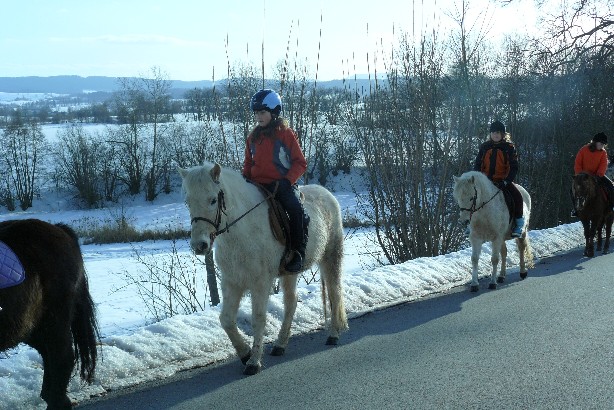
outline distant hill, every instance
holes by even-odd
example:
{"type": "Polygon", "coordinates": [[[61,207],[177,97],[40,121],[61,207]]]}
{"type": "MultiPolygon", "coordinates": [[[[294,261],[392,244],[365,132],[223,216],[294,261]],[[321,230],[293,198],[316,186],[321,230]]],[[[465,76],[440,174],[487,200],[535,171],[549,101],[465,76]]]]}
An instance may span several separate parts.
{"type": "MultiPolygon", "coordinates": [[[[69,94],[78,94],[96,92],[109,93],[115,91],[119,88],[118,78],[114,77],[96,76],[84,77],[73,75],[56,76],[42,77],[38,76],[16,77],[0,77],[0,92],[13,93],[46,93],[69,94]]],[[[318,87],[331,88],[333,87],[354,89],[356,87],[364,90],[369,88],[369,80],[364,78],[364,76],[358,76],[356,80],[352,79],[344,80],[318,81],[318,87]]],[[[172,84],[171,88],[178,91],[186,89],[197,88],[208,88],[213,86],[213,82],[209,80],[191,81],[171,80],[172,84]]],[[[225,80],[220,80],[217,84],[223,84],[225,80]]]]}
{"type": "MultiPolygon", "coordinates": [[[[65,76],[59,76],[41,77],[37,76],[19,77],[0,77],[0,92],[15,93],[47,93],[70,94],[77,94],[94,91],[105,92],[112,92],[117,90],[119,86],[117,77],[94,76],[85,77],[70,75],[65,76]]],[[[193,87],[206,88],[212,86],[212,81],[207,80],[199,81],[189,81],[171,80],[172,84],[171,88],[184,89],[195,88],[193,87]]]]}

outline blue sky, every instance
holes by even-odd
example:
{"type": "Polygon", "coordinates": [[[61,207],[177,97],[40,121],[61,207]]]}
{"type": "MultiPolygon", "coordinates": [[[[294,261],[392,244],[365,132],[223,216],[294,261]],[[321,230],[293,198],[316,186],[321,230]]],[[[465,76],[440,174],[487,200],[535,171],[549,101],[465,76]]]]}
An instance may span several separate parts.
{"type": "MultiPolygon", "coordinates": [[[[78,0],[31,0],[3,2],[0,32],[0,76],[102,75],[116,77],[149,74],[152,67],[158,67],[172,79],[185,80],[205,80],[218,79],[226,77],[228,62],[261,66],[263,41],[265,74],[270,77],[277,62],[284,60],[288,46],[290,56],[307,65],[311,78],[317,73],[319,79],[328,80],[367,72],[367,53],[372,73],[375,54],[384,47],[387,51],[402,31],[417,36],[434,28],[443,36],[456,26],[447,15],[461,0],[337,0],[302,2],[274,0],[228,0],[224,1],[182,0],[112,0],[103,2],[78,0]]],[[[473,13],[486,12],[489,20],[495,23],[490,36],[496,38],[503,29],[509,31],[532,21],[532,12],[523,11],[522,18],[518,18],[515,10],[498,8],[485,0],[470,2],[473,13]]],[[[521,0],[525,7],[532,7],[533,0],[521,0]]],[[[385,58],[379,58],[380,71],[385,58]]]]}

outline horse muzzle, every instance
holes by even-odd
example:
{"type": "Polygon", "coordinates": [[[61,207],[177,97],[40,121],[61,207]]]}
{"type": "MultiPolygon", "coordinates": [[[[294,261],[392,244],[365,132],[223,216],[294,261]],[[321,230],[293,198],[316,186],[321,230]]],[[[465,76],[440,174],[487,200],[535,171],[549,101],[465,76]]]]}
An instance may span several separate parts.
{"type": "Polygon", "coordinates": [[[212,251],[215,235],[212,233],[209,238],[209,240],[203,239],[192,239],[190,243],[191,247],[193,251],[196,255],[204,255],[212,251]]]}
{"type": "Polygon", "coordinates": [[[586,202],[586,198],[582,197],[577,197],[575,200],[575,207],[577,211],[580,211],[584,209],[585,207],[586,202]]]}

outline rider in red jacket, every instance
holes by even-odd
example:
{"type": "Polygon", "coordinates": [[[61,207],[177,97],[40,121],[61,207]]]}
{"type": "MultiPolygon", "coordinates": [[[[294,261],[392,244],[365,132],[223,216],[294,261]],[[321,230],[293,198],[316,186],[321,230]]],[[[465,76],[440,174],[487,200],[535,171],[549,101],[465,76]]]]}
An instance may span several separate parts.
{"type": "MultiPolygon", "coordinates": [[[[607,141],[607,135],[601,132],[593,137],[590,143],[583,146],[577,153],[574,164],[574,172],[576,175],[581,172],[585,172],[590,174],[596,176],[599,182],[606,190],[610,202],[610,206],[614,206],[614,186],[611,180],[605,174],[608,167],[608,157],[606,149],[607,141]]],[[[577,217],[574,203],[574,208],[572,212],[572,217],[577,217]]]]}
{"type": "Polygon", "coordinates": [[[247,179],[262,185],[268,190],[276,193],[275,197],[285,209],[289,219],[291,249],[293,253],[292,258],[285,266],[286,272],[295,273],[302,271],[307,241],[309,219],[299,199],[299,194],[296,183],[306,170],[306,161],[294,132],[288,125],[287,121],[279,116],[282,108],[281,98],[275,91],[268,89],[263,89],[254,94],[249,105],[254,114],[258,124],[250,133],[246,142],[243,176],[247,179]]]}

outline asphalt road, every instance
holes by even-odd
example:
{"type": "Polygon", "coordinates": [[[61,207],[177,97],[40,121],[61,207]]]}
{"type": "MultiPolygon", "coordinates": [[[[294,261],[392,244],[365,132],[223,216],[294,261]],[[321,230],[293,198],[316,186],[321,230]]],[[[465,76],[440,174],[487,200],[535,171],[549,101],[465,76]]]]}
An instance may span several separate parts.
{"type": "Polygon", "coordinates": [[[265,369],[256,376],[244,377],[239,359],[208,368],[182,372],[172,379],[109,394],[82,404],[80,409],[379,409],[614,409],[614,254],[585,259],[579,250],[541,260],[524,281],[519,281],[517,269],[508,274],[508,282],[494,291],[487,290],[487,280],[480,281],[480,293],[475,294],[462,287],[447,293],[375,312],[350,320],[350,331],[343,334],[338,347],[324,346],[327,334],[319,332],[293,337],[284,357],[264,356],[265,369]]]}

